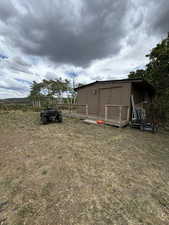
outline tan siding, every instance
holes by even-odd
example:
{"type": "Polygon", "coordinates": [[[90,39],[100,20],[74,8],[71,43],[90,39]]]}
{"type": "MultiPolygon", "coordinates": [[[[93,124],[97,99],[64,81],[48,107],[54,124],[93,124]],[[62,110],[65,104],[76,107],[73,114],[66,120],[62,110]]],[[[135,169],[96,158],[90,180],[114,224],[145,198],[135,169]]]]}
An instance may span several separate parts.
{"type": "Polygon", "coordinates": [[[91,86],[89,86],[79,89],[78,92],[77,103],[80,104],[86,104],[88,105],[89,115],[95,115],[103,117],[104,115],[104,107],[106,104],[117,105],[129,105],[130,103],[130,83],[114,83],[116,84],[111,83],[99,84],[96,83],[91,86]]]}
{"type": "Polygon", "coordinates": [[[108,85],[100,86],[99,91],[99,114],[100,116],[104,116],[104,107],[106,104],[115,105],[124,105],[128,106],[130,103],[130,84],[126,83],[128,84],[121,84],[117,85],[117,84],[112,85],[108,85]]]}
{"type": "Polygon", "coordinates": [[[93,86],[80,89],[78,91],[77,103],[80,104],[87,104],[88,106],[88,111],[90,115],[97,115],[98,98],[98,92],[97,85],[93,85],[93,86]]]}

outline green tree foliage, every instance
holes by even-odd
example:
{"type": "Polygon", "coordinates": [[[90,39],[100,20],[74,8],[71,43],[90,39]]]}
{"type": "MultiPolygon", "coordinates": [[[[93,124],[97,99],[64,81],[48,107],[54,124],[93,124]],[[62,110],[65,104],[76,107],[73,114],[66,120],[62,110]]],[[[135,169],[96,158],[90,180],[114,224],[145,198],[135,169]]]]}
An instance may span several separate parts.
{"type": "Polygon", "coordinates": [[[35,81],[34,80],[31,86],[31,90],[30,93],[29,98],[33,99],[34,98],[40,98],[41,96],[41,83],[38,83],[35,81]]]}
{"type": "Polygon", "coordinates": [[[139,70],[138,70],[130,72],[128,77],[131,78],[136,78],[134,79],[139,78],[140,78],[144,79],[145,77],[145,70],[141,69],[139,70]]]}
{"type": "Polygon", "coordinates": [[[152,50],[149,55],[145,56],[149,58],[149,62],[144,70],[137,70],[133,72],[130,72],[129,77],[130,78],[142,78],[146,80],[153,85],[156,91],[156,96],[154,100],[154,103],[159,110],[161,115],[161,120],[169,122],[169,36],[165,39],[154,48],[152,50]]]}
{"type": "Polygon", "coordinates": [[[66,80],[68,79],[63,80],[62,78],[57,78],[59,79],[51,80],[47,80],[45,79],[38,83],[38,82],[33,81],[32,86],[31,84],[31,89],[30,93],[29,98],[34,101],[39,101],[44,102],[46,98],[47,103],[45,104],[48,104],[48,102],[52,102],[52,98],[53,99],[57,100],[58,103],[62,103],[75,104],[76,102],[76,98],[77,94],[75,90],[73,89],[76,87],[82,86],[84,84],[78,83],[75,86],[75,82],[72,83],[71,80],[66,80]]]}
{"type": "Polygon", "coordinates": [[[44,79],[43,81],[38,83],[34,81],[32,84],[29,98],[34,99],[43,99],[46,97],[53,99],[51,98],[57,98],[60,102],[63,98],[63,95],[64,93],[69,91],[69,81],[65,79],[66,80],[63,80],[60,78],[53,80],[46,80],[44,79]]]}

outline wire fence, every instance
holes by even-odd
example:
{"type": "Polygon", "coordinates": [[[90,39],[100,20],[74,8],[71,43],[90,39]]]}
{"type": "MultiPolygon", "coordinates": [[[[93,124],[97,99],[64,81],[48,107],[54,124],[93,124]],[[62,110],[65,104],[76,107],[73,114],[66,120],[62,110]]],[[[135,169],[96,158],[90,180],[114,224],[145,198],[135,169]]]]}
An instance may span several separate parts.
{"type": "Polygon", "coordinates": [[[48,107],[51,108],[55,108],[59,110],[61,110],[68,113],[73,113],[85,115],[87,116],[88,114],[88,106],[84,104],[83,105],[67,103],[57,103],[59,102],[54,99],[42,100],[36,100],[22,101],[18,102],[12,101],[8,101],[0,102],[0,111],[13,111],[17,110],[26,111],[34,111],[38,112],[48,107]]]}

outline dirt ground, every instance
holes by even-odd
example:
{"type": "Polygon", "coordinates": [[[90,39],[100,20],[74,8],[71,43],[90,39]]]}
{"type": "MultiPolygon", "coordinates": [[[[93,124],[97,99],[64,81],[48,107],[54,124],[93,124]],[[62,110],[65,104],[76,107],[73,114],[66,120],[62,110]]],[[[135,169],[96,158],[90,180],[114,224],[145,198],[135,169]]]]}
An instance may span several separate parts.
{"type": "Polygon", "coordinates": [[[165,133],[152,134],[128,128],[116,128],[105,126],[88,125],[77,119],[65,119],[63,124],[59,124],[39,125],[39,114],[31,112],[9,112],[11,113],[0,113],[0,225],[117,225],[169,225],[169,134],[165,133]]]}

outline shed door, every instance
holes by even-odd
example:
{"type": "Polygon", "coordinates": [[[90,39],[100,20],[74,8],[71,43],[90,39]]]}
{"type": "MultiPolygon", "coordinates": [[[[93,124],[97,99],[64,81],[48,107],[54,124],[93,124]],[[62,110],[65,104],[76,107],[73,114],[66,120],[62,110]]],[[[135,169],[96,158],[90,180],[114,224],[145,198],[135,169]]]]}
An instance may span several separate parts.
{"type": "Polygon", "coordinates": [[[99,116],[104,117],[105,111],[104,105],[105,106],[107,104],[116,105],[120,105],[121,103],[122,90],[123,88],[119,86],[120,87],[106,88],[102,88],[100,89],[99,102],[99,116]]]}

